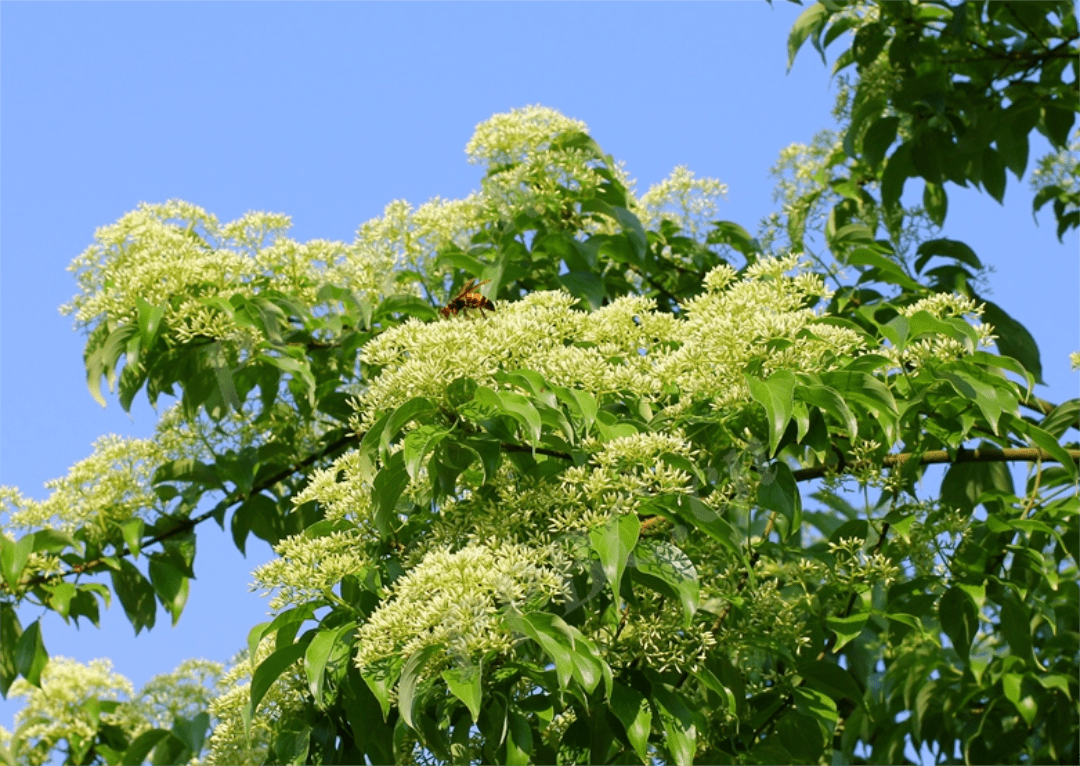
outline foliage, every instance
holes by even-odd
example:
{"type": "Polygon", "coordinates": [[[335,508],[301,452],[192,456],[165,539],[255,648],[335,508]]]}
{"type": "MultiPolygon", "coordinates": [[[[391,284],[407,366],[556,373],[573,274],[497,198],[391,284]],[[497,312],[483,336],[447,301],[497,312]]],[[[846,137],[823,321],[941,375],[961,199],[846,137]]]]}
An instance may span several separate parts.
{"type": "MultiPolygon", "coordinates": [[[[392,204],[349,243],[291,241],[286,217],[254,213],[227,225],[187,202],[144,206],[99,233],[73,266],[81,291],[67,308],[88,332],[86,364],[92,393],[104,377],[126,409],[140,392],[177,398],[150,442],[107,439],[40,503],[4,489],[1,690],[45,689],[62,664],[48,658],[38,621],[22,627],[13,605],[26,601],[93,624],[114,591],[136,629],[154,627],[158,601],[176,621],[184,607],[201,522],[227,523],[241,551],[251,534],[274,545],[278,558],[255,572],[274,617],[251,631],[247,651],[206,710],[155,707],[119,708],[105,680],[77,700],[86,731],[68,726],[68,763],[175,762],[203,755],[208,763],[571,762],[896,762],[924,744],[942,761],[1076,761],[1080,640],[1076,427],[1080,400],[1050,406],[1030,393],[1041,373],[1037,349],[1024,328],[972,290],[982,264],[964,243],[936,236],[945,219],[944,181],[979,183],[999,199],[994,159],[1022,174],[1015,153],[1035,127],[1060,146],[1071,128],[1077,80],[1058,86],[1075,30],[1071,6],[864,4],[827,3],[810,7],[792,31],[792,55],[807,38],[821,49],[853,30],[857,80],[841,94],[842,132],[786,151],[779,164],[781,209],[755,238],[736,223],[713,219],[724,185],[682,169],[637,199],[626,171],[598,147],[583,123],[538,106],[514,111],[479,125],[467,152],[485,173],[480,192],[464,200],[392,204]],[[482,281],[497,310],[439,319],[438,308],[471,277],[482,281]],[[911,174],[928,181],[923,210],[901,207],[899,189],[911,174]],[[1024,486],[1015,488],[1007,460],[1030,464],[1024,486]],[[945,25],[975,48],[938,46],[945,25]],[[932,463],[947,464],[943,480],[924,486],[932,463]],[[113,589],[86,576],[108,573],[113,589]]],[[[9,762],[33,762],[23,732],[8,745],[9,762]]],[[[1067,199],[1058,234],[1071,226],[1067,199]]]]}
{"type": "Polygon", "coordinates": [[[44,669],[36,688],[22,678],[13,682],[9,694],[28,698],[28,705],[17,715],[14,735],[0,727],[1,753],[4,763],[45,764],[62,745],[66,763],[117,762],[126,752],[140,761],[156,746],[159,757],[175,762],[186,762],[201,751],[211,720],[205,711],[214,694],[223,690],[215,687],[223,669],[220,664],[197,659],[184,662],[174,673],[155,677],[136,695],[129,680],[111,671],[111,661],[97,659],[86,666],[64,657],[52,657],[44,669]]]}

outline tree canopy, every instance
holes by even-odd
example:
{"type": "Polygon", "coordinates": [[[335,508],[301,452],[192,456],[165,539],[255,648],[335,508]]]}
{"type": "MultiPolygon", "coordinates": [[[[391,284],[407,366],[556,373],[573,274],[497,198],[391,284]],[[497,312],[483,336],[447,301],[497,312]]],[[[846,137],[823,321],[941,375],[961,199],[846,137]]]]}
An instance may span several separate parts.
{"type": "Polygon", "coordinates": [[[905,748],[926,745],[940,762],[1076,762],[1080,722],[1080,604],[1076,434],[1080,399],[1052,404],[1033,395],[1042,373],[1036,342],[1020,323],[977,291],[984,267],[969,245],[941,236],[950,185],[975,186],[1002,201],[1008,172],[1022,179],[1034,130],[1056,149],[1033,173],[1033,211],[1050,204],[1060,239],[1080,224],[1074,125],[1079,110],[1076,11],[1070,3],[822,2],[809,6],[790,32],[789,63],[807,42],[823,54],[835,47],[841,129],[784,151],[777,167],[779,210],[756,231],[715,217],[723,185],[681,167],[642,196],[581,122],[539,105],[496,115],[477,127],[466,153],[484,174],[480,191],[464,199],[391,204],[350,243],[291,240],[287,216],[257,213],[226,223],[187,201],[143,206],[96,232],[94,243],[71,264],[80,291],[65,308],[85,332],[89,391],[103,404],[102,378],[126,410],[138,396],[167,401],[153,440],[104,439],[40,503],[1,487],[0,692],[28,697],[15,732],[0,731],[6,763],[42,764],[58,751],[67,763],[670,763],[905,762],[905,748]],[[136,693],[104,663],[89,667],[49,659],[39,621],[21,625],[15,606],[30,603],[94,625],[114,594],[137,631],[154,628],[159,604],[175,623],[185,607],[199,530],[211,520],[229,529],[241,552],[251,536],[270,542],[279,557],[254,572],[273,613],[229,666],[191,662],[136,693]],[[922,179],[921,205],[908,180],[922,179]]]}

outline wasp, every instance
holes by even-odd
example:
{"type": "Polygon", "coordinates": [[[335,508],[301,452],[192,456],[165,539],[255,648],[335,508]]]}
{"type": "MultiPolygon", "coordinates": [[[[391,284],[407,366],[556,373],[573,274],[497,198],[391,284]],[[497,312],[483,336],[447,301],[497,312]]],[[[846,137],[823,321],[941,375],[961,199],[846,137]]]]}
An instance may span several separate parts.
{"type": "Polygon", "coordinates": [[[484,315],[484,310],[495,311],[493,302],[479,292],[477,289],[491,281],[487,280],[477,283],[475,279],[469,279],[454,298],[448,302],[446,306],[439,310],[444,318],[448,318],[452,315],[456,315],[460,312],[465,312],[471,308],[480,310],[481,315],[484,315]]]}

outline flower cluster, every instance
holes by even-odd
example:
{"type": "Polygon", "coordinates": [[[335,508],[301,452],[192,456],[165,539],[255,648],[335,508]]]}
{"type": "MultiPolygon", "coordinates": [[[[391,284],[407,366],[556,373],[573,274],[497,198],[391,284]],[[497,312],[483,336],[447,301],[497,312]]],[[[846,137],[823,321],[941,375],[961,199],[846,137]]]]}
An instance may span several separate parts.
{"type": "Polygon", "coordinates": [[[209,740],[209,750],[203,764],[209,766],[236,764],[265,764],[270,749],[274,722],[287,713],[302,708],[308,696],[307,685],[303,669],[303,660],[299,659],[282,673],[267,691],[248,727],[245,723],[246,710],[251,700],[251,684],[252,668],[257,666],[273,653],[276,647],[272,637],[266,637],[259,644],[250,663],[246,651],[237,657],[219,683],[222,693],[210,702],[210,713],[217,721],[209,740]]]}
{"type": "Polygon", "coordinates": [[[551,564],[548,553],[539,548],[510,544],[493,546],[475,542],[456,552],[434,550],[392,586],[392,594],[359,629],[356,663],[362,670],[392,657],[409,656],[429,646],[445,647],[442,660],[474,665],[487,651],[505,652],[511,648],[516,638],[502,622],[501,611],[509,608],[524,611],[563,596],[563,579],[551,564]]]}
{"type": "Polygon", "coordinates": [[[152,490],[151,481],[155,468],[173,459],[199,454],[199,446],[191,432],[169,427],[173,419],[165,418],[159,426],[158,435],[151,439],[132,439],[110,434],[95,440],[93,454],[72,466],[67,475],[45,483],[51,494],[46,500],[39,501],[26,497],[12,487],[0,487],[0,508],[6,517],[5,527],[31,529],[50,527],[69,532],[85,525],[90,540],[103,540],[117,524],[136,517],[151,520],[164,510],[165,504],[152,490]]]}
{"type": "Polygon", "coordinates": [[[653,229],[659,226],[660,220],[670,220],[677,224],[687,236],[702,238],[710,222],[715,219],[718,211],[718,201],[726,197],[727,186],[718,180],[710,178],[695,178],[695,174],[685,166],[677,166],[668,178],[652,186],[639,200],[639,216],[646,229],[653,229]]]}
{"type": "Polygon", "coordinates": [[[691,491],[691,476],[663,461],[664,454],[691,457],[690,446],[677,434],[644,432],[599,443],[587,443],[585,447],[593,450],[589,464],[569,468],[563,473],[559,494],[551,514],[550,527],[555,532],[585,531],[601,525],[614,517],[638,512],[646,500],[665,494],[685,494],[691,491]]]}
{"type": "MultiPolygon", "coordinates": [[[[11,697],[27,697],[27,705],[15,715],[16,733],[23,743],[22,756],[28,764],[36,766],[49,762],[52,752],[60,746],[62,741],[80,738],[93,738],[98,727],[85,703],[96,699],[121,701],[134,693],[129,679],[112,672],[112,662],[106,659],[97,659],[85,664],[60,656],[53,656],[42,671],[40,688],[34,687],[20,677],[12,683],[9,693],[11,697]]],[[[150,726],[144,721],[140,721],[127,706],[121,706],[116,712],[101,714],[104,721],[137,732],[150,726]]]]}
{"type": "Polygon", "coordinates": [[[336,585],[347,575],[362,571],[369,561],[362,551],[362,539],[358,530],[350,529],[315,537],[302,533],[285,538],[273,547],[279,557],[258,567],[253,573],[254,582],[251,589],[264,588],[264,595],[277,590],[269,605],[270,610],[277,612],[289,606],[295,606],[317,598],[336,585]]]}
{"type": "Polygon", "coordinates": [[[828,325],[815,325],[813,337],[798,337],[818,316],[805,306],[810,298],[827,294],[819,278],[807,273],[785,276],[799,264],[796,256],[761,261],[749,269],[744,279],[736,280],[729,267],[718,267],[705,278],[706,292],[684,304],[680,317],[656,311],[647,299],[627,296],[591,313],[573,309],[576,299],[562,292],[533,293],[513,304],[500,304],[498,312],[481,322],[465,318],[433,324],[411,321],[385,332],[363,348],[362,359],[381,372],[359,398],[356,431],[363,432],[380,413],[419,395],[445,402],[447,383],[459,377],[470,377],[480,384],[496,387],[496,372],[532,369],[553,384],[587,390],[599,396],[624,390],[660,401],[676,386],[686,402],[709,399],[718,408],[747,400],[743,373],[751,360],[758,359],[769,370],[782,368],[811,372],[820,371],[833,359],[861,351],[864,343],[854,331],[828,325]],[[766,342],[784,338],[793,342],[783,351],[767,351],[766,342]]]}

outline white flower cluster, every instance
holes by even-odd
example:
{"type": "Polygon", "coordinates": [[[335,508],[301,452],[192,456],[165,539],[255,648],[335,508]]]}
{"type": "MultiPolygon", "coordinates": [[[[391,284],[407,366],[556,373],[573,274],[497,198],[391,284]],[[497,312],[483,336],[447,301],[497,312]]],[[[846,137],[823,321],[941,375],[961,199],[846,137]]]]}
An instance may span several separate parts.
{"type": "Polygon", "coordinates": [[[470,377],[483,386],[499,387],[494,378],[497,371],[533,370],[555,385],[585,389],[598,397],[623,390],[661,402],[672,385],[680,391],[684,406],[695,400],[709,400],[716,409],[747,400],[743,373],[750,361],[759,358],[768,370],[782,368],[810,372],[820,371],[828,360],[863,350],[862,340],[852,330],[816,324],[812,337],[798,337],[818,316],[804,305],[810,297],[827,294],[819,278],[809,273],[784,276],[799,263],[795,256],[756,263],[743,280],[734,280],[729,268],[721,266],[706,277],[706,292],[686,303],[679,317],[654,310],[646,298],[624,297],[592,313],[572,309],[576,299],[563,293],[533,293],[518,302],[498,305],[498,311],[482,320],[465,317],[434,323],[411,321],[387,331],[363,348],[362,359],[381,371],[358,400],[357,432],[365,431],[380,413],[421,395],[445,402],[447,383],[459,377],[470,377]],[[771,351],[764,344],[777,338],[793,341],[785,350],[771,351]]]}
{"type": "MultiPolygon", "coordinates": [[[[878,351],[891,359],[897,368],[916,368],[927,362],[939,363],[964,357],[969,353],[962,342],[952,337],[934,335],[909,343],[902,351],[892,347],[883,347],[878,351]]],[[[948,293],[936,293],[901,309],[901,314],[909,318],[921,310],[938,319],[960,318],[969,322],[968,317],[980,318],[983,312],[982,305],[967,297],[948,293]]],[[[977,334],[978,346],[987,347],[994,339],[992,326],[977,321],[971,324],[977,334]]]]}
{"type": "Polygon", "coordinates": [[[391,595],[359,629],[356,661],[361,670],[393,657],[411,655],[429,646],[446,647],[442,662],[452,659],[474,663],[487,651],[508,651],[515,642],[514,634],[502,623],[501,612],[508,608],[524,611],[564,595],[562,576],[552,567],[546,550],[521,545],[507,544],[491,546],[475,542],[456,552],[435,549],[391,587],[391,595]]]}
{"type": "Polygon", "coordinates": [[[656,229],[663,218],[677,223],[687,236],[702,238],[711,221],[717,217],[718,201],[725,198],[728,186],[715,178],[695,178],[695,174],[685,166],[677,166],[668,178],[652,186],[639,200],[639,216],[646,229],[656,229]]]}
{"type": "Polygon", "coordinates": [[[501,165],[525,162],[531,157],[548,149],[553,138],[561,133],[572,132],[587,132],[587,125],[582,121],[566,117],[555,109],[534,105],[498,114],[476,126],[474,133],[465,150],[470,163],[484,165],[489,168],[501,165]]]}
{"type": "Polygon", "coordinates": [[[416,208],[404,200],[394,201],[387,205],[382,216],[365,222],[357,231],[355,243],[349,250],[342,264],[329,267],[325,278],[331,284],[349,284],[355,281],[353,273],[361,269],[371,269],[381,276],[381,282],[374,285],[380,293],[405,292],[402,288],[394,288],[393,282],[401,271],[411,271],[421,275],[428,290],[441,286],[441,272],[434,271],[433,260],[437,251],[451,244],[467,249],[470,237],[479,229],[482,220],[484,201],[474,194],[460,200],[443,200],[438,197],[416,208]]]}
{"type": "Polygon", "coordinates": [[[692,457],[690,448],[680,435],[655,432],[644,432],[599,443],[587,443],[585,448],[593,450],[589,464],[569,468],[563,473],[559,494],[555,499],[549,528],[556,532],[584,531],[601,525],[614,517],[638,512],[645,501],[663,494],[686,494],[692,490],[690,475],[663,461],[662,456],[668,453],[688,458],[692,457]]]}
{"type": "MultiPolygon", "coordinates": [[[[9,697],[27,697],[27,705],[15,715],[16,732],[22,743],[21,756],[25,763],[37,766],[50,762],[53,751],[59,749],[62,742],[94,737],[98,724],[84,704],[93,699],[123,701],[133,695],[133,686],[126,677],[112,672],[112,662],[106,659],[96,659],[86,664],[61,656],[52,656],[42,672],[40,689],[32,686],[23,678],[15,679],[9,691],[9,697]]],[[[100,718],[105,722],[121,726],[134,736],[150,724],[139,720],[126,704],[113,713],[103,713],[100,718]]]]}
{"type": "Polygon", "coordinates": [[[390,253],[377,254],[368,239],[360,238],[353,246],[321,240],[299,243],[286,237],[291,222],[287,216],[253,212],[222,226],[213,215],[192,204],[175,200],[162,204],[143,204],[114,224],[97,230],[94,243],[69,265],[81,290],[61,311],[75,316],[77,326],[91,328],[105,320],[115,327],[135,321],[138,299],[147,299],[165,310],[164,321],[179,342],[201,335],[246,345],[261,341],[253,327],[240,327],[224,313],[205,304],[202,299],[230,296],[238,292],[254,296],[264,289],[274,289],[313,305],[322,286],[330,283],[358,294],[379,294],[395,262],[390,253]]]}
{"type": "Polygon", "coordinates": [[[324,592],[334,587],[347,575],[361,572],[369,562],[362,552],[362,540],[359,530],[354,529],[347,531],[335,531],[328,535],[313,538],[303,533],[291,536],[273,546],[278,557],[256,568],[253,574],[255,582],[251,589],[265,588],[264,596],[277,591],[269,605],[270,610],[277,612],[287,607],[301,604],[321,597],[324,592]]]}
{"type": "Polygon", "coordinates": [[[252,667],[256,667],[276,649],[273,636],[264,637],[256,649],[253,663],[244,654],[222,678],[219,685],[225,691],[210,703],[210,715],[218,720],[211,734],[204,766],[230,766],[240,764],[262,764],[266,762],[272,736],[273,723],[284,714],[302,707],[308,695],[302,659],[298,660],[278,677],[266,693],[250,723],[250,731],[245,728],[245,710],[250,703],[252,667]]]}

